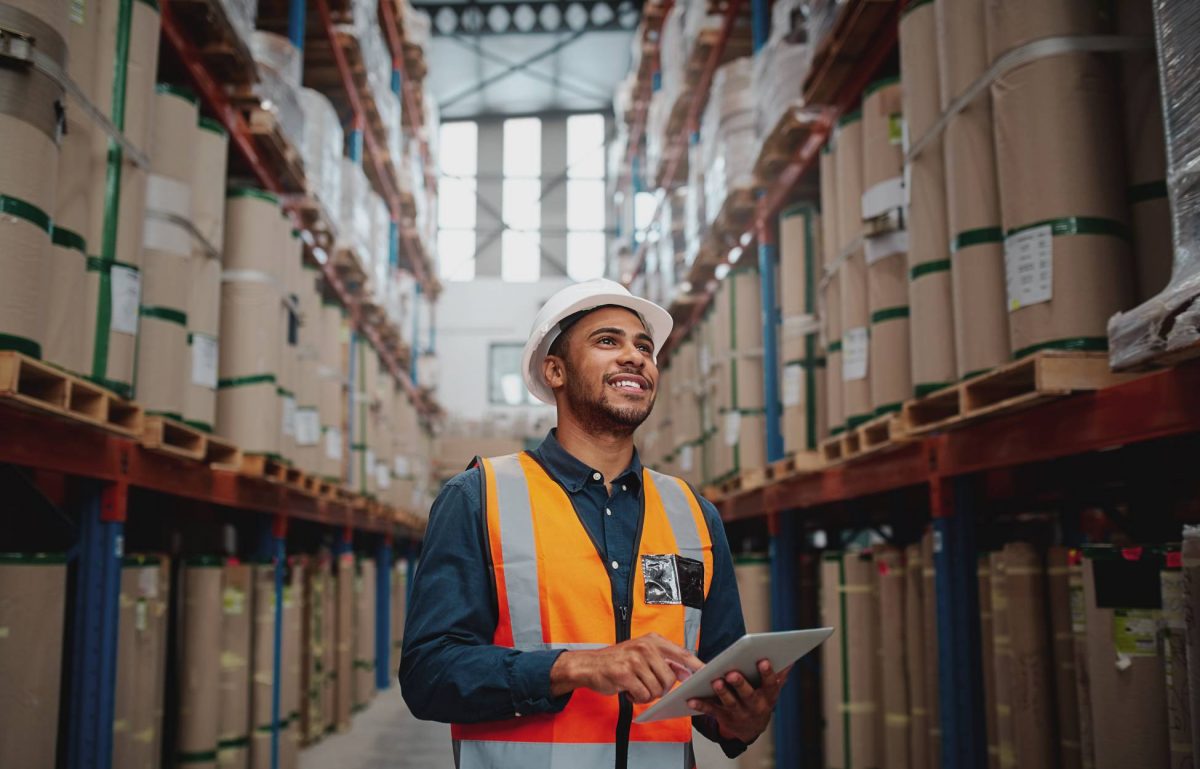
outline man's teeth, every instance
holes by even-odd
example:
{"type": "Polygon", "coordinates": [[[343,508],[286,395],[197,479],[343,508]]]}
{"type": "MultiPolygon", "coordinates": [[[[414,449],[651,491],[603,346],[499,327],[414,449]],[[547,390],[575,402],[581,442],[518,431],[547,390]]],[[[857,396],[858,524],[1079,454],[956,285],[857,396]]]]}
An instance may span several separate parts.
{"type": "Polygon", "coordinates": [[[614,384],[614,386],[623,388],[628,389],[634,389],[639,390],[643,389],[641,385],[631,380],[623,380],[614,384]]]}

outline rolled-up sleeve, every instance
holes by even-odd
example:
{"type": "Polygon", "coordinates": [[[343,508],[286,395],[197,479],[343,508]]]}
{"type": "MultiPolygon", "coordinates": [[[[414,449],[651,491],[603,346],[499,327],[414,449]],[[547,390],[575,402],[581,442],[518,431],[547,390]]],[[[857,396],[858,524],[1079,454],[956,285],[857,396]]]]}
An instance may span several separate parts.
{"type": "Polygon", "coordinates": [[[477,468],[458,475],[446,485],[432,507],[410,598],[399,674],[402,696],[417,718],[445,722],[470,723],[562,711],[570,696],[551,697],[550,670],[561,651],[523,652],[491,643],[498,621],[479,491],[480,475],[477,468]]]}

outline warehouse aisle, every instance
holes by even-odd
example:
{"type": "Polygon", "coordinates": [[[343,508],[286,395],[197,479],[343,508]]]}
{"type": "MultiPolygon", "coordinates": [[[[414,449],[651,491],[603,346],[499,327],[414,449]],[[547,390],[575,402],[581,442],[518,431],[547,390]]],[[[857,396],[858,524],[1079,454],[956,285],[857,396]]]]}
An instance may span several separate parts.
{"type": "Polygon", "coordinates": [[[416,720],[408,710],[396,686],[379,694],[368,708],[354,718],[350,732],[330,737],[301,753],[300,769],[453,769],[448,725],[416,720]]]}

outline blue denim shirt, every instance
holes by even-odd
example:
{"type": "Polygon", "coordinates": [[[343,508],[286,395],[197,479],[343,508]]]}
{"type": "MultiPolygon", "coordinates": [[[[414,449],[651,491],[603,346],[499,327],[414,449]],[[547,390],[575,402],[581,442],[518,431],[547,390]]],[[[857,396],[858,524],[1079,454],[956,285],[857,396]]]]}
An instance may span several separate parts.
{"type": "MultiPolygon", "coordinates": [[[[571,696],[551,697],[550,669],[562,650],[520,651],[491,644],[498,620],[495,592],[491,582],[479,468],[471,468],[449,481],[433,504],[409,601],[399,675],[403,697],[416,717],[434,721],[467,723],[508,719],[518,715],[561,712],[571,696]]],[[[608,571],[617,601],[628,606],[629,569],[634,568],[634,543],[641,504],[642,466],[635,450],[630,467],[612,481],[610,495],[600,474],[567,452],[552,431],[532,454],[565,489],[592,537],[605,551],[605,558],[620,565],[608,571]]],[[[743,635],[745,628],[729,547],[720,517],[712,504],[700,497],[713,545],[713,577],[703,610],[698,658],[707,662],[743,635]]],[[[746,750],[741,741],[720,739],[715,722],[705,716],[692,719],[699,732],[719,743],[731,758],[746,750]]]]}

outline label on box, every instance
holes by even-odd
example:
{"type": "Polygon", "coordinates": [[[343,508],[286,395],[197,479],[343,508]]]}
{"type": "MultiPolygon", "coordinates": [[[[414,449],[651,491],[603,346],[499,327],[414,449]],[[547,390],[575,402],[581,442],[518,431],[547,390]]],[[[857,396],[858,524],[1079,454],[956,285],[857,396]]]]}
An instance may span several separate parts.
{"type": "Polygon", "coordinates": [[[693,468],[693,464],[694,458],[693,453],[693,446],[689,445],[684,447],[680,450],[679,459],[679,466],[682,472],[690,472],[693,468]]]}
{"type": "Polygon", "coordinates": [[[898,255],[902,256],[907,254],[909,250],[909,236],[907,230],[898,230],[875,236],[864,238],[864,250],[866,265],[871,266],[888,257],[898,255]]]}
{"type": "Polygon", "coordinates": [[[136,269],[114,264],[111,268],[110,278],[111,294],[111,312],[110,329],[113,332],[133,335],[137,334],[140,302],[141,279],[140,272],[136,269]]]}
{"type": "Polygon", "coordinates": [[[217,338],[202,333],[192,333],[190,337],[191,355],[191,376],[192,384],[214,390],[217,388],[219,351],[217,338]]]}
{"type": "Polygon", "coordinates": [[[138,598],[135,604],[135,629],[139,632],[143,632],[147,629],[148,623],[148,607],[146,598],[138,598]]]}
{"type": "Polygon", "coordinates": [[[1156,610],[1116,609],[1113,612],[1113,639],[1116,653],[1131,657],[1138,656],[1157,656],[1157,633],[1160,613],[1156,610]]]}
{"type": "Polygon", "coordinates": [[[1052,297],[1053,277],[1053,238],[1051,225],[1045,225],[1024,230],[1006,237],[1004,245],[1007,295],[1009,310],[1013,311],[1035,304],[1050,301],[1052,297]]]}
{"type": "Polygon", "coordinates": [[[394,474],[401,478],[407,478],[410,474],[409,460],[407,456],[396,456],[393,461],[394,474]]]}
{"type": "Polygon", "coordinates": [[[707,377],[711,370],[712,363],[711,358],[711,352],[707,344],[702,342],[699,346],[699,368],[701,375],[707,377]]]}
{"type": "Polygon", "coordinates": [[[888,140],[890,145],[902,145],[904,140],[905,130],[905,125],[902,113],[891,113],[888,117],[888,140]]]}
{"type": "Polygon", "coordinates": [[[296,402],[294,396],[283,396],[282,411],[282,434],[287,437],[294,437],[296,433],[295,429],[296,411],[296,402]]]}
{"type": "Polygon", "coordinates": [[[379,488],[385,490],[390,488],[391,482],[391,478],[390,471],[386,463],[380,462],[375,466],[376,478],[376,482],[379,488]]]}
{"type": "Polygon", "coordinates": [[[335,427],[327,427],[325,434],[325,454],[327,458],[336,461],[341,461],[343,457],[343,452],[342,437],[339,429],[335,427]]]}
{"type": "Polygon", "coordinates": [[[86,13],[86,0],[71,0],[69,11],[69,17],[71,22],[77,24],[84,24],[86,13]]]}
{"type": "Polygon", "coordinates": [[[158,598],[159,592],[159,572],[157,567],[152,567],[148,566],[139,569],[138,578],[138,588],[140,596],[150,599],[154,599],[158,598]]]}
{"type": "Polygon", "coordinates": [[[316,446],[320,440],[320,429],[319,410],[314,407],[305,407],[297,409],[296,420],[296,442],[298,446],[316,446]]]}
{"type": "Polygon", "coordinates": [[[724,417],[724,440],[726,445],[730,447],[736,446],[740,438],[741,418],[742,416],[740,412],[736,410],[727,411],[724,417]]]}
{"type": "Polygon", "coordinates": [[[869,331],[865,326],[847,330],[843,337],[843,381],[856,381],[866,379],[868,371],[869,347],[869,331]]]}
{"type": "Polygon", "coordinates": [[[783,370],[782,383],[782,403],[784,407],[794,407],[802,405],[804,376],[803,367],[801,363],[793,363],[785,366],[783,370]]]}
{"type": "Polygon", "coordinates": [[[245,608],[245,592],[233,587],[227,587],[222,594],[222,607],[224,615],[243,615],[245,608]]]}

